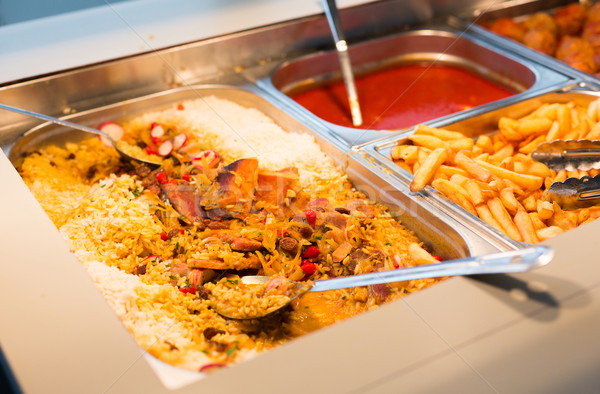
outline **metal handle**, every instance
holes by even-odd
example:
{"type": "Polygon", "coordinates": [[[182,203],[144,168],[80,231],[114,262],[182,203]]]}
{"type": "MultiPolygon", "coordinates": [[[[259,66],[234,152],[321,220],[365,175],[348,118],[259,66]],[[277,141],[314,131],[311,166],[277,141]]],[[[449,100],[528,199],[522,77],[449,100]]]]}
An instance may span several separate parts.
{"type": "Polygon", "coordinates": [[[0,103],[0,108],[10,111],[22,114],[28,116],[36,118],[71,128],[103,136],[107,138],[107,140],[111,142],[116,149],[116,144],[110,136],[103,132],[97,129],[74,123],[64,120],[43,114],[35,112],[30,111],[16,107],[14,107],[0,103]]]}
{"type": "Polygon", "coordinates": [[[323,0],[324,10],[334,39],[340,63],[341,70],[347,93],[353,122],[354,126],[360,126],[363,122],[361,113],[350,59],[348,51],[348,46],[344,36],[338,11],[335,0],[323,0]]]}
{"type": "Polygon", "coordinates": [[[315,292],[385,283],[390,283],[409,280],[449,276],[514,272],[522,272],[550,263],[554,253],[549,247],[539,245],[518,250],[452,260],[440,263],[372,273],[320,281],[316,281],[310,291],[315,292]]]}

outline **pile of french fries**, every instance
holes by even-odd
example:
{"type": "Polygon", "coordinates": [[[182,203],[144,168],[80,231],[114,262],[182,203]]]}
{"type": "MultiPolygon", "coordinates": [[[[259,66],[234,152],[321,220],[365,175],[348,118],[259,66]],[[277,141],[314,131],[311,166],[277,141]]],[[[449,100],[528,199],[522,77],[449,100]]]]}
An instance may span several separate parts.
{"type": "Polygon", "coordinates": [[[405,143],[392,147],[391,156],[395,163],[414,175],[410,188],[415,193],[429,184],[458,205],[515,240],[530,243],[536,243],[600,217],[600,206],[564,211],[557,203],[542,200],[542,192],[555,182],[562,182],[571,177],[597,176],[600,170],[555,171],[531,158],[531,152],[541,143],[561,139],[585,139],[600,140],[600,98],[585,107],[573,103],[545,103],[528,115],[518,119],[504,117],[499,120],[498,132],[493,135],[481,135],[474,140],[458,132],[419,125],[405,143]]]}

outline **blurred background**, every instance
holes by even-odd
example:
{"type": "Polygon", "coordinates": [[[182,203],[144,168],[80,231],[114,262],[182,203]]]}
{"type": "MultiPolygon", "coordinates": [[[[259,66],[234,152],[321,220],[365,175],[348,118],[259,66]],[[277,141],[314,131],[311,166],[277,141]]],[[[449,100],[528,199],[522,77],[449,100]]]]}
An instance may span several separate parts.
{"type": "Polygon", "coordinates": [[[128,1],[143,1],[141,0],[53,0],[49,1],[45,0],[0,0],[0,25],[6,25],[40,18],[89,8],[128,1]]]}

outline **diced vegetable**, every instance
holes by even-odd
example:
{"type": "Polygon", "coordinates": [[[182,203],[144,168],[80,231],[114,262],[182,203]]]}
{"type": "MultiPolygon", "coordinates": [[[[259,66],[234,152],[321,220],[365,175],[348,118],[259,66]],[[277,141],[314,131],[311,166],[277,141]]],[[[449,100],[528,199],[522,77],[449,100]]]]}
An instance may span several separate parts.
{"type": "Polygon", "coordinates": [[[316,216],[317,218],[316,212],[313,210],[310,209],[305,212],[305,216],[307,221],[311,227],[314,227],[316,220],[316,216]]]}
{"type": "Polygon", "coordinates": [[[167,183],[167,177],[165,173],[163,172],[158,172],[156,175],[156,180],[160,183],[167,183]]]}
{"type": "Polygon", "coordinates": [[[308,259],[316,258],[319,254],[319,249],[315,246],[309,246],[306,250],[302,255],[303,258],[308,259]]]}
{"type": "Polygon", "coordinates": [[[147,145],[145,148],[147,154],[151,154],[156,155],[157,153],[157,149],[155,145],[147,145]]]}
{"type": "Polygon", "coordinates": [[[302,264],[300,268],[303,270],[307,277],[308,276],[309,276],[316,272],[316,265],[312,262],[308,260],[303,260],[302,264]]]}

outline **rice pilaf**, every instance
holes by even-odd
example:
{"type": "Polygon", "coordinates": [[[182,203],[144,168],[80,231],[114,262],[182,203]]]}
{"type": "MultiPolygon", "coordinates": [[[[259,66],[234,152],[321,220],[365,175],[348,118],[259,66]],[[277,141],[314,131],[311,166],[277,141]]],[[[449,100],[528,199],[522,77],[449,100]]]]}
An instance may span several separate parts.
{"type": "Polygon", "coordinates": [[[425,251],[416,236],[394,219],[383,205],[370,201],[352,185],[310,135],[284,131],[262,112],[214,97],[185,102],[165,111],[146,113],[123,125],[126,141],[154,157],[158,145],[178,140],[172,153],[159,158],[163,164],[158,170],[124,164],[115,151],[94,138],[62,147],[49,146],[27,156],[18,171],[122,321],[141,347],[164,362],[193,371],[203,371],[205,366],[233,364],[296,337],[363,312],[439,281],[431,279],[305,294],[271,320],[243,322],[225,319],[215,312],[215,301],[222,297],[237,297],[243,314],[243,298],[252,292],[259,308],[269,309],[286,298],[279,293],[270,298],[239,285],[238,278],[245,274],[280,276],[296,281],[317,280],[437,262],[436,257],[425,251]],[[163,131],[151,133],[159,124],[163,131]]]}

